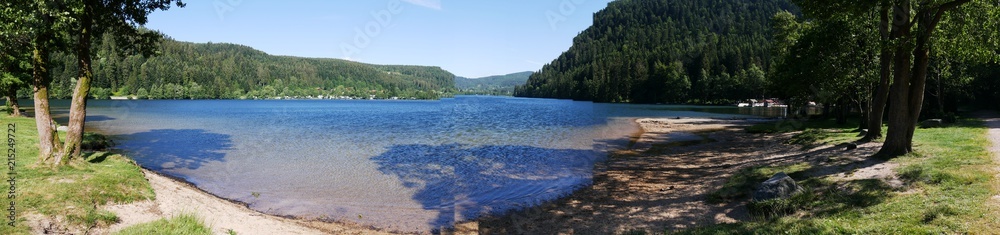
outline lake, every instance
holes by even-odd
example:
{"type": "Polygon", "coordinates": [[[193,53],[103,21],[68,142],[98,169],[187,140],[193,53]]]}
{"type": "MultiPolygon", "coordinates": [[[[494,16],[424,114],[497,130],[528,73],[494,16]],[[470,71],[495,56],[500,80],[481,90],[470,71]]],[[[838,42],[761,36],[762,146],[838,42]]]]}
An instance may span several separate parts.
{"type": "MultiPolygon", "coordinates": [[[[638,117],[742,117],[772,113],[749,108],[614,104],[599,104],[562,100],[475,96],[460,96],[437,101],[305,100],[158,100],[124,101],[95,100],[89,102],[87,129],[114,136],[118,148],[126,152],[142,166],[172,176],[184,179],[204,190],[221,197],[248,203],[252,209],[271,214],[354,222],[394,231],[424,232],[487,214],[501,213],[556,199],[590,184],[594,162],[603,160],[607,150],[624,146],[639,129],[631,120],[638,117]]],[[[53,112],[59,122],[64,124],[68,101],[53,101],[53,112]]]]}

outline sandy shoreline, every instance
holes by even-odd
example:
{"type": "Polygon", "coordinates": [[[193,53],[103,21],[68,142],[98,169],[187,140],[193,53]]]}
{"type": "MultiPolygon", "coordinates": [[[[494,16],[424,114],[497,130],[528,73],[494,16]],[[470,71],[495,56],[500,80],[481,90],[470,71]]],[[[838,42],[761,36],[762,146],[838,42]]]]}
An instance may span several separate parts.
{"type": "Polygon", "coordinates": [[[249,209],[243,204],[223,199],[205,192],[188,183],[162,175],[147,169],[143,169],[143,173],[151,185],[156,195],[154,200],[120,205],[109,205],[105,209],[114,212],[120,218],[120,222],[113,225],[108,229],[108,234],[129,226],[187,213],[196,215],[203,220],[206,225],[212,228],[213,234],[227,234],[231,230],[239,234],[390,234],[377,230],[344,223],[332,223],[285,218],[266,214],[249,209]]]}
{"type": "MultiPolygon", "coordinates": [[[[827,166],[845,166],[861,172],[869,172],[868,177],[878,178],[892,172],[892,166],[867,162],[866,158],[877,150],[878,144],[864,144],[851,151],[843,151],[840,147],[826,146],[805,150],[797,146],[785,144],[793,134],[750,134],[741,127],[758,122],[754,120],[689,119],[643,118],[635,121],[644,129],[631,148],[612,153],[608,160],[595,165],[594,185],[576,192],[570,196],[547,204],[502,216],[482,219],[476,224],[479,234],[619,234],[632,231],[644,231],[648,233],[658,233],[712,224],[731,223],[750,219],[743,201],[716,203],[706,203],[706,195],[717,189],[737,170],[749,166],[804,162],[831,169],[827,166]],[[692,140],[690,135],[696,136],[695,144],[675,144],[692,140]]],[[[837,171],[816,171],[815,176],[844,177],[837,171]]]]}
{"type": "MultiPolygon", "coordinates": [[[[203,219],[206,225],[212,228],[215,234],[227,234],[230,229],[239,234],[393,234],[375,228],[340,222],[326,222],[289,218],[266,214],[250,209],[243,203],[224,199],[208,193],[182,180],[163,175],[144,168],[143,173],[153,188],[156,195],[155,200],[121,205],[110,205],[105,208],[117,214],[122,220],[106,230],[110,233],[129,226],[185,213],[194,214],[203,219]]],[[[745,125],[748,121],[713,119],[662,119],[640,118],[634,121],[640,131],[634,137],[636,146],[650,146],[660,143],[690,140],[673,138],[672,134],[682,133],[718,131],[745,125]],[[661,136],[672,136],[668,139],[661,136]]],[[[459,223],[452,232],[463,234],[489,233],[487,231],[480,231],[479,221],[459,223]]]]}
{"type": "MultiPolygon", "coordinates": [[[[743,127],[760,121],[754,120],[695,119],[640,118],[635,120],[640,129],[629,148],[612,153],[606,161],[595,164],[593,185],[580,190],[567,197],[539,206],[497,217],[489,217],[457,224],[454,230],[445,233],[466,234],[612,234],[636,230],[657,231],[682,229],[701,225],[742,221],[747,219],[745,206],[740,202],[713,204],[705,202],[704,196],[717,188],[735,171],[745,166],[793,161],[819,161],[832,147],[804,150],[785,144],[791,134],[751,134],[743,131],[743,127]]],[[[226,234],[230,228],[239,234],[392,234],[374,228],[338,222],[332,223],[280,217],[261,213],[248,208],[243,204],[218,198],[182,181],[164,176],[144,169],[144,173],[156,192],[156,200],[122,205],[114,205],[107,208],[120,216],[121,222],[112,226],[109,230],[116,231],[127,226],[184,213],[196,213],[217,234],[226,234]]],[[[869,144],[847,154],[844,161],[855,161],[873,153],[877,146],[869,144]]],[[[875,176],[892,167],[879,166],[875,176]]]]}

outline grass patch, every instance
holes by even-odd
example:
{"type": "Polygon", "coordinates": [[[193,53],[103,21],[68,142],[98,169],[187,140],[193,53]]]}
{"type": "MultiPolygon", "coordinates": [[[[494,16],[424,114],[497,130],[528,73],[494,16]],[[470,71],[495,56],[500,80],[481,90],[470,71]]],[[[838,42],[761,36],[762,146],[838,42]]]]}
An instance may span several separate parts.
{"type": "Polygon", "coordinates": [[[810,120],[788,119],[775,122],[760,123],[747,127],[746,130],[751,133],[784,133],[807,130],[808,129],[832,129],[855,130],[859,125],[857,119],[850,119],[844,124],[837,124],[835,119],[818,119],[810,120]]]}
{"type": "MultiPolygon", "coordinates": [[[[2,115],[0,119],[5,124],[14,124],[16,129],[15,136],[16,162],[16,196],[14,200],[17,212],[17,219],[14,226],[6,226],[6,217],[4,226],[0,226],[0,234],[27,234],[30,230],[24,218],[28,214],[37,214],[51,218],[60,218],[68,226],[81,229],[104,226],[114,223],[119,219],[113,213],[99,209],[107,203],[126,203],[154,198],[153,190],[139,168],[133,161],[120,155],[103,152],[86,152],[83,161],[56,169],[36,166],[38,151],[38,141],[34,119],[2,115]]],[[[12,201],[6,197],[0,197],[0,204],[9,205],[12,201]]],[[[8,176],[9,169],[5,167],[0,170],[0,175],[8,176]]]]}
{"type": "MultiPolygon", "coordinates": [[[[183,214],[167,219],[162,219],[142,224],[134,225],[126,228],[114,234],[117,235],[135,235],[158,234],[191,235],[207,235],[212,234],[211,229],[204,225],[202,220],[193,215],[183,214]]],[[[228,234],[235,234],[233,230],[228,230],[228,234]]]]}
{"type": "MultiPolygon", "coordinates": [[[[841,182],[834,182],[821,178],[797,179],[799,184],[808,189],[799,199],[793,198],[786,201],[752,206],[769,208],[773,211],[790,209],[795,212],[782,211],[771,216],[746,222],[709,226],[680,231],[679,234],[938,234],[997,233],[996,228],[1000,228],[1000,207],[989,198],[1000,193],[1000,182],[994,178],[996,165],[986,147],[990,144],[986,136],[986,130],[979,121],[967,119],[943,128],[917,129],[914,139],[916,153],[890,160],[900,165],[896,173],[909,184],[902,189],[895,189],[878,180],[870,179],[841,182]]],[[[763,181],[754,170],[746,170],[734,175],[720,191],[746,188],[742,185],[763,181]]],[[[755,208],[760,211],[767,212],[766,208],[755,208]]],[[[766,166],[753,169],[768,169],[766,166]]]]}
{"type": "Polygon", "coordinates": [[[861,137],[857,131],[858,121],[853,119],[844,124],[837,124],[835,119],[801,120],[790,119],[776,122],[755,124],[746,128],[749,133],[783,133],[798,132],[789,140],[788,144],[798,145],[803,147],[803,149],[808,149],[828,144],[836,144],[845,143],[857,140],[861,137]]]}

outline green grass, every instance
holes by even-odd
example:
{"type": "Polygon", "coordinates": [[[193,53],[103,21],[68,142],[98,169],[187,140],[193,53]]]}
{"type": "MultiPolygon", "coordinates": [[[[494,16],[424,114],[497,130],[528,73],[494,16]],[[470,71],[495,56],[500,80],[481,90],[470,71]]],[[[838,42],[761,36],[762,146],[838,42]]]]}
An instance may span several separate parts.
{"type": "MultiPolygon", "coordinates": [[[[1000,233],[1000,207],[989,198],[1000,193],[1000,182],[994,178],[997,166],[987,149],[986,129],[976,120],[961,120],[960,122],[943,128],[917,129],[914,139],[916,153],[889,160],[900,165],[896,170],[898,175],[909,184],[901,189],[894,189],[879,180],[858,180],[846,182],[833,182],[823,178],[797,178],[799,184],[808,189],[806,193],[783,201],[760,205],[750,205],[749,209],[765,215],[748,222],[701,227],[677,232],[681,234],[933,234],[1000,233]]],[[[743,192],[753,183],[762,181],[761,176],[777,170],[796,172],[801,166],[785,166],[760,167],[739,171],[720,191],[727,190],[743,192]]],[[[735,200],[747,200],[744,194],[738,194],[718,192],[714,194],[730,195],[735,200]]],[[[829,140],[825,137],[818,140],[829,140]]]]}
{"type": "MultiPolygon", "coordinates": [[[[107,203],[126,203],[154,198],[152,189],[137,165],[129,159],[120,155],[103,152],[87,153],[84,160],[71,165],[56,168],[37,166],[38,142],[34,120],[30,118],[18,118],[0,114],[0,120],[4,127],[14,123],[16,127],[15,137],[16,157],[16,202],[17,219],[14,227],[5,225],[9,221],[4,215],[4,226],[0,226],[0,234],[29,234],[29,228],[24,218],[28,214],[36,214],[51,218],[58,217],[69,226],[81,229],[104,226],[114,223],[119,219],[113,213],[99,209],[107,203]]],[[[0,204],[9,206],[10,200],[6,197],[0,197],[0,204]]],[[[6,182],[9,170],[5,167],[0,170],[6,182]]]]}
{"type": "Polygon", "coordinates": [[[798,120],[784,120],[777,122],[756,124],[746,128],[749,133],[781,133],[798,132],[789,140],[787,144],[798,145],[804,149],[808,149],[824,145],[846,143],[855,141],[861,138],[860,133],[856,131],[858,126],[858,120],[851,119],[846,124],[837,124],[834,119],[824,119],[820,120],[810,120],[806,121],[798,120]]]}
{"type": "Polygon", "coordinates": [[[709,202],[715,203],[725,201],[747,197],[757,184],[768,179],[778,172],[784,172],[794,179],[800,173],[811,167],[805,163],[781,166],[764,166],[744,168],[733,174],[733,176],[718,190],[707,195],[709,202]]]}
{"type": "Polygon", "coordinates": [[[797,131],[801,131],[809,129],[834,129],[845,130],[849,131],[858,128],[858,120],[854,119],[849,119],[847,123],[843,124],[837,124],[835,119],[818,119],[810,120],[788,119],[775,122],[759,123],[746,128],[747,131],[751,133],[784,133],[797,131]]]}
{"type": "MultiPolygon", "coordinates": [[[[204,225],[204,224],[200,219],[193,215],[183,214],[185,215],[179,215],[169,219],[162,219],[151,222],[136,225],[128,227],[114,234],[117,235],[135,235],[158,234],[187,235],[207,235],[212,234],[211,229],[204,225]]],[[[236,234],[231,230],[227,230],[231,234],[236,234]]]]}

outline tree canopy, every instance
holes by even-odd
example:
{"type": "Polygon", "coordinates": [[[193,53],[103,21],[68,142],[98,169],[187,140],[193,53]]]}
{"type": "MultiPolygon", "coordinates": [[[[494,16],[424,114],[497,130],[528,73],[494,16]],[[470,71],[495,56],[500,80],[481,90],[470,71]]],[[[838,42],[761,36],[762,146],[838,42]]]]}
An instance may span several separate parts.
{"type": "MultiPolygon", "coordinates": [[[[135,95],[141,98],[166,99],[224,99],[323,96],[337,96],[390,98],[389,97],[432,99],[454,90],[453,79],[454,75],[438,67],[416,66],[375,65],[336,59],[307,58],[269,55],[261,51],[245,46],[227,43],[191,43],[166,39],[155,46],[156,54],[145,58],[139,50],[121,54],[123,45],[113,35],[105,34],[99,44],[94,45],[94,76],[92,98],[107,98],[114,95],[135,95]]],[[[77,68],[74,55],[66,53],[53,53],[52,72],[55,78],[52,87],[52,98],[67,98],[72,95],[71,89],[77,68]]]]}
{"type": "Polygon", "coordinates": [[[522,72],[503,75],[490,76],[479,78],[475,78],[455,77],[455,86],[459,91],[459,93],[470,94],[504,95],[508,96],[512,95],[515,87],[521,85],[525,84],[529,77],[533,72],[528,71],[526,72],[522,72]]]}
{"type": "Polygon", "coordinates": [[[566,98],[604,102],[660,103],[695,103],[710,104],[731,103],[741,99],[766,96],[764,74],[771,66],[771,18],[778,11],[798,12],[797,8],[785,0],[744,1],[736,0],[621,0],[609,3],[608,7],[595,14],[594,24],[576,37],[572,47],[532,76],[525,85],[517,88],[515,95],[529,97],[566,98]]]}

